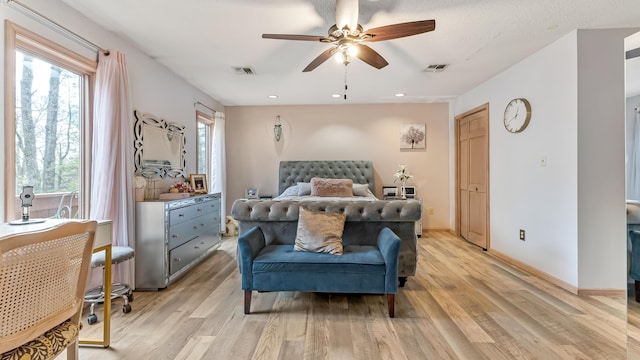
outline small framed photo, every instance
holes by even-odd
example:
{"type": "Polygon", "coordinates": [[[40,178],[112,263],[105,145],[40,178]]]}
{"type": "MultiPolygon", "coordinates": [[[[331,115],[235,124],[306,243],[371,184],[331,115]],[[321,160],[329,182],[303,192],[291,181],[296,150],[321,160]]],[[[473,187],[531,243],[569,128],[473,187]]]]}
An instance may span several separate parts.
{"type": "Polygon", "coordinates": [[[191,186],[194,190],[195,193],[202,193],[206,194],[208,191],[207,183],[206,178],[206,174],[190,174],[190,182],[191,186]]]}
{"type": "Polygon", "coordinates": [[[251,199],[255,199],[259,198],[257,189],[253,188],[250,188],[246,189],[246,198],[251,199]]]}

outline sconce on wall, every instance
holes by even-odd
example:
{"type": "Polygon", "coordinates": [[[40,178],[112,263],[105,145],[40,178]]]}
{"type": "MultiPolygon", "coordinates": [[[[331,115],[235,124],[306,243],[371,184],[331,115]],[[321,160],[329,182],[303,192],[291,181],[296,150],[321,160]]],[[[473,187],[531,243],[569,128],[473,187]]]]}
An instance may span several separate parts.
{"type": "Polygon", "coordinates": [[[278,114],[276,117],[276,121],[274,127],[274,135],[276,142],[279,142],[281,138],[282,132],[282,126],[280,121],[280,117],[278,114]]]}

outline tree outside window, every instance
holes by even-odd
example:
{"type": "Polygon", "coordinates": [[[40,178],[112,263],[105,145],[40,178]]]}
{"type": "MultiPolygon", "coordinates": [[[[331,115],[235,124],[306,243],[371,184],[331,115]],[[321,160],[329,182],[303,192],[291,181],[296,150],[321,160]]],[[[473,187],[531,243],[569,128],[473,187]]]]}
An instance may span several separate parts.
{"type": "MultiPolygon", "coordinates": [[[[81,147],[82,75],[73,72],[16,49],[15,88],[15,194],[19,196],[24,185],[32,185],[37,198],[47,194],[71,193],[80,189],[81,147]]],[[[55,215],[59,206],[54,199],[53,205],[41,200],[34,202],[33,210],[38,210],[38,205],[56,209],[49,209],[49,214],[39,214],[46,216],[55,215]]],[[[77,201],[71,215],[77,213],[77,201]]]]}

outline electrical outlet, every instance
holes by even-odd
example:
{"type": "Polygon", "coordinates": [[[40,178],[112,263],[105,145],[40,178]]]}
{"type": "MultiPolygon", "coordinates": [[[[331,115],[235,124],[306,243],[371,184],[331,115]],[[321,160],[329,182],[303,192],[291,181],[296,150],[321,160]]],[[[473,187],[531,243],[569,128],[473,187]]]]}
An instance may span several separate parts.
{"type": "Polygon", "coordinates": [[[523,241],[525,241],[525,230],[521,229],[519,231],[519,239],[523,241]]]}

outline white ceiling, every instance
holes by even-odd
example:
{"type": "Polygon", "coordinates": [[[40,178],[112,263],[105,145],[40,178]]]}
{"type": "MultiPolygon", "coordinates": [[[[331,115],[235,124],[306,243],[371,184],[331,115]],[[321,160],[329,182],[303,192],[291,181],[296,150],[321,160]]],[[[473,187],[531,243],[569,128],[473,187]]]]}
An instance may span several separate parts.
{"type": "MultiPolygon", "coordinates": [[[[365,29],[402,22],[430,19],[436,19],[436,31],[410,37],[368,44],[389,62],[388,67],[378,70],[356,59],[347,67],[348,99],[332,98],[331,94],[343,94],[345,78],[345,66],[330,59],[312,72],[303,73],[302,68],[331,45],[313,42],[261,39],[261,33],[326,35],[329,27],[335,23],[335,0],[173,0],[62,0],[107,29],[132,42],[143,51],[224,105],[307,104],[407,102],[430,102],[447,100],[464,93],[574,29],[595,28],[640,27],[640,2],[633,0],[360,0],[359,22],[365,29]],[[428,73],[423,70],[430,64],[450,64],[443,73],[428,73]],[[251,66],[257,75],[236,75],[232,66],[251,66]],[[404,98],[394,97],[395,93],[407,93],[404,98]],[[277,99],[268,99],[271,94],[279,95],[277,99]]],[[[627,42],[628,48],[640,47],[640,39],[627,42]]]]}

